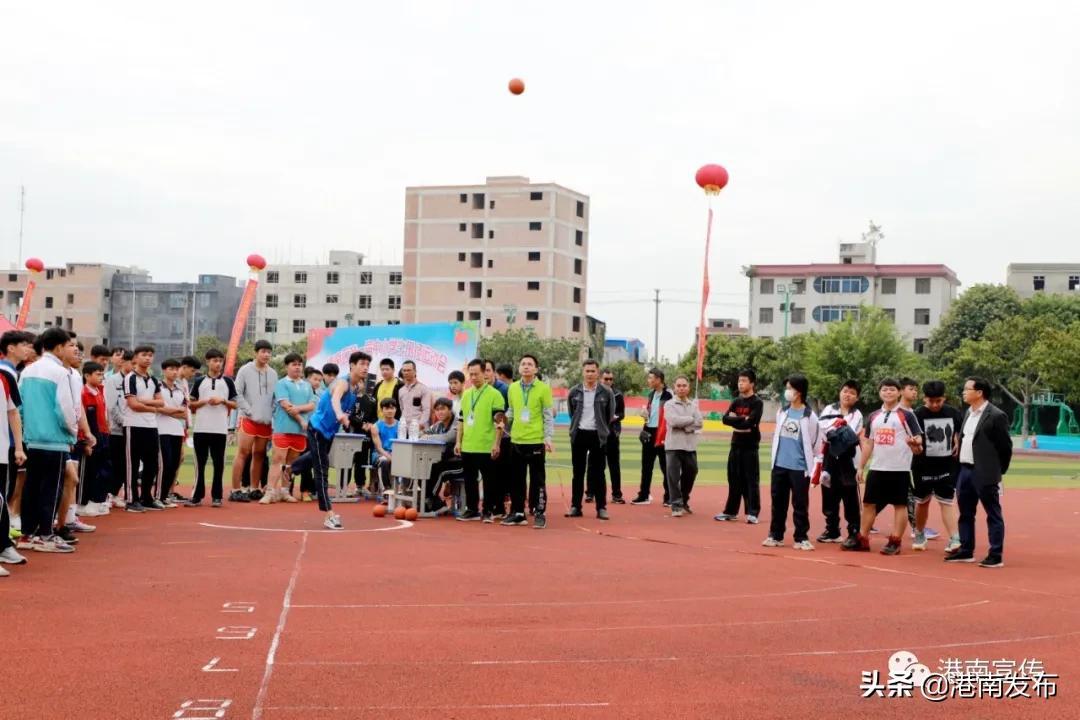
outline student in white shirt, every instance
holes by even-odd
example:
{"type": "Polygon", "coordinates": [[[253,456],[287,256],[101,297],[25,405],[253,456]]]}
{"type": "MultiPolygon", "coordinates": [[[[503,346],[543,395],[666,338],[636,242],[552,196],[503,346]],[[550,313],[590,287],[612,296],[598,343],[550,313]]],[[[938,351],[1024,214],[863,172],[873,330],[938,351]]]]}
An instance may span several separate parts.
{"type": "Polygon", "coordinates": [[[232,379],[222,376],[225,356],[220,350],[212,349],[205,354],[208,369],[207,374],[195,380],[190,390],[189,407],[194,414],[193,427],[193,441],[196,463],[196,479],[194,491],[188,506],[195,507],[200,505],[205,495],[205,470],[208,457],[212,463],[213,476],[211,488],[212,507],[221,507],[223,495],[223,477],[225,466],[225,452],[230,412],[236,409],[237,392],[232,379]]]}
{"type": "Polygon", "coordinates": [[[187,395],[179,377],[181,363],[175,359],[167,359],[161,364],[164,380],[160,389],[163,405],[157,416],[157,424],[161,461],[158,499],[167,508],[179,507],[169,499],[179,468],[188,412],[187,403],[187,395]]]}

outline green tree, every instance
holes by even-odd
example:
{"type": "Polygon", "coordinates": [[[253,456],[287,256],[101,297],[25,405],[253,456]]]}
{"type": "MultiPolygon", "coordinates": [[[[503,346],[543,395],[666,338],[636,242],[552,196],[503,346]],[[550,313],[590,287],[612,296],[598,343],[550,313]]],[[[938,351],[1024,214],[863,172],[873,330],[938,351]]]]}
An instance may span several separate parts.
{"type": "Polygon", "coordinates": [[[1020,312],[1027,318],[1048,318],[1054,326],[1063,328],[1080,321],[1080,296],[1075,296],[1055,294],[1038,294],[1022,302],[1020,312]]]}
{"type": "Polygon", "coordinates": [[[805,350],[803,370],[809,381],[811,395],[824,403],[832,401],[843,382],[849,379],[857,380],[864,389],[864,401],[870,405],[874,404],[872,392],[883,377],[907,375],[919,379],[926,379],[930,371],[924,359],[908,350],[892,322],[881,309],[863,306],[858,316],[829,324],[824,333],[809,335],[805,350]]]}
{"type": "MultiPolygon", "coordinates": [[[[713,335],[706,340],[705,357],[702,370],[704,383],[714,382],[733,390],[737,387],[738,373],[745,369],[753,369],[757,375],[759,386],[764,387],[774,381],[767,373],[775,364],[778,351],[777,345],[771,339],[745,336],[732,337],[720,335],[713,335]]],[[[678,366],[678,371],[693,377],[696,372],[697,349],[696,344],[681,359],[678,366]]]]}
{"type": "Polygon", "coordinates": [[[986,327],[994,321],[1014,316],[1021,311],[1021,300],[1014,290],[1006,286],[990,284],[973,285],[958,298],[942,318],[940,324],[930,335],[928,357],[934,367],[943,367],[949,364],[953,355],[959,348],[964,340],[981,338],[986,327]]]}
{"type": "Polygon", "coordinates": [[[646,369],[642,364],[629,360],[623,360],[603,366],[612,372],[614,379],[614,387],[626,395],[642,393],[646,386],[646,369]]]}
{"type": "Polygon", "coordinates": [[[540,338],[532,328],[517,328],[492,334],[481,338],[478,345],[478,353],[482,358],[489,359],[496,363],[509,363],[516,368],[522,355],[528,353],[536,356],[539,361],[541,373],[548,379],[565,379],[575,368],[580,377],[579,366],[587,345],[579,340],[564,338],[540,338]]]}
{"type": "Polygon", "coordinates": [[[1065,394],[1070,402],[1080,402],[1080,326],[1080,319],[1066,327],[1060,328],[1054,327],[1042,335],[1032,353],[1040,357],[1044,373],[1044,378],[1052,391],[1065,394]]]}
{"type": "MultiPolygon", "coordinates": [[[[805,373],[806,357],[809,346],[816,333],[806,333],[787,336],[774,343],[764,355],[757,385],[759,390],[767,390],[776,395],[781,395],[783,391],[784,379],[792,373],[805,373]]],[[[818,391],[812,383],[810,389],[811,396],[818,391]]]]}

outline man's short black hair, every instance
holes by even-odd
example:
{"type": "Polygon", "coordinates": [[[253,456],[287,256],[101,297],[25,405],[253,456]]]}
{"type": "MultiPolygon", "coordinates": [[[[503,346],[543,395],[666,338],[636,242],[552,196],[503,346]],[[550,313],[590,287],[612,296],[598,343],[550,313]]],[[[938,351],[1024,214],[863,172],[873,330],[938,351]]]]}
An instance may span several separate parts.
{"type": "Polygon", "coordinates": [[[154,346],[147,344],[136,346],[132,352],[136,355],[142,353],[146,353],[155,354],[155,350],[154,346]]]}
{"type": "Polygon", "coordinates": [[[321,371],[323,375],[331,375],[336,376],[340,374],[340,370],[339,366],[335,363],[327,363],[323,365],[323,366],[321,371]]]}
{"type": "Polygon", "coordinates": [[[460,382],[464,383],[466,378],[463,372],[459,370],[454,370],[449,373],[448,377],[448,381],[457,380],[460,382]]]}
{"type": "Polygon", "coordinates": [[[501,363],[496,366],[495,371],[496,375],[509,378],[512,378],[514,372],[513,368],[510,364],[506,363],[501,363]]]}
{"type": "Polygon", "coordinates": [[[757,377],[755,371],[751,369],[747,368],[739,371],[737,378],[746,378],[751,384],[756,386],[757,377]]]}
{"type": "Polygon", "coordinates": [[[905,376],[899,379],[900,384],[902,389],[910,387],[918,388],[918,383],[915,379],[905,376]]]}
{"type": "Polygon", "coordinates": [[[894,378],[888,377],[890,378],[885,378],[880,381],[878,387],[879,392],[883,387],[892,387],[898,390],[898,391],[902,389],[902,386],[898,380],[894,378]]]}
{"type": "Polygon", "coordinates": [[[36,352],[40,355],[42,350],[46,352],[52,352],[57,348],[67,344],[72,339],[67,331],[60,328],[53,327],[47,329],[39,336],[34,344],[36,352]],[[37,350],[40,346],[41,350],[37,350]]]}
{"type": "Polygon", "coordinates": [[[808,396],[808,380],[805,375],[799,373],[795,373],[785,378],[785,384],[790,386],[794,390],[800,394],[800,400],[805,404],[808,396]]]}
{"type": "Polygon", "coordinates": [[[85,377],[91,375],[96,372],[104,372],[104,367],[100,364],[93,361],[88,361],[83,364],[82,369],[82,375],[85,377]]]}
{"type": "Polygon", "coordinates": [[[273,350],[272,344],[268,341],[264,339],[260,339],[254,343],[254,350],[257,352],[261,350],[273,350]]]}
{"type": "Polygon", "coordinates": [[[922,392],[925,398],[940,398],[946,396],[946,386],[944,382],[940,380],[931,380],[924,383],[922,387],[922,392]]]}
{"type": "Polygon", "coordinates": [[[195,370],[199,370],[202,366],[202,362],[192,355],[185,355],[181,360],[181,366],[193,368],[195,370]]]}
{"type": "Polygon", "coordinates": [[[467,368],[470,368],[474,366],[479,366],[482,370],[486,367],[485,365],[485,361],[479,358],[474,358],[467,363],[467,368]]]}
{"type": "Polygon", "coordinates": [[[304,377],[308,379],[313,375],[317,374],[322,375],[322,373],[316,368],[311,366],[307,366],[304,370],[304,377]]]}
{"type": "Polygon", "coordinates": [[[9,347],[13,345],[17,345],[23,343],[28,343],[33,344],[35,338],[33,334],[25,331],[15,330],[11,330],[4,332],[0,338],[0,355],[6,355],[9,347]]]}
{"type": "Polygon", "coordinates": [[[179,368],[181,364],[180,361],[174,358],[168,358],[161,362],[161,369],[164,370],[168,368],[179,368]]]}
{"type": "Polygon", "coordinates": [[[406,360],[402,362],[401,368],[404,369],[406,365],[407,366],[412,366],[415,372],[416,368],[416,363],[412,360],[406,360]]]}
{"type": "Polygon", "coordinates": [[[207,350],[204,356],[207,361],[215,358],[219,358],[224,359],[225,355],[220,349],[212,348],[207,350]]]}
{"type": "Polygon", "coordinates": [[[969,381],[973,383],[973,390],[981,392],[984,399],[989,399],[992,389],[991,384],[984,378],[977,376],[970,376],[965,379],[965,384],[969,381]]]}
{"type": "Polygon", "coordinates": [[[110,355],[122,354],[126,349],[125,347],[121,346],[114,346],[111,350],[110,355]]]}
{"type": "Polygon", "coordinates": [[[588,358],[582,362],[582,368],[589,366],[595,366],[599,372],[599,364],[594,358],[588,358]]]}
{"type": "Polygon", "coordinates": [[[109,348],[103,345],[97,344],[92,347],[90,353],[91,357],[97,357],[108,356],[111,354],[109,348]]]}
{"type": "Polygon", "coordinates": [[[349,361],[350,367],[361,361],[366,361],[370,364],[372,359],[371,355],[363,351],[358,350],[350,354],[349,361]]]}
{"type": "Polygon", "coordinates": [[[842,385],[841,389],[848,388],[854,391],[857,396],[861,396],[861,384],[856,380],[852,379],[848,379],[842,385]]]}
{"type": "Polygon", "coordinates": [[[658,368],[652,368],[647,372],[657,378],[661,383],[665,383],[666,379],[664,372],[658,368]]]}
{"type": "Polygon", "coordinates": [[[388,367],[395,370],[395,363],[393,359],[388,357],[386,357],[380,360],[379,366],[380,368],[384,367],[388,367]]]}
{"type": "Polygon", "coordinates": [[[441,397],[436,399],[434,403],[434,408],[443,407],[447,409],[452,411],[453,407],[453,402],[449,398],[441,397]]]}
{"type": "Polygon", "coordinates": [[[522,354],[520,359],[522,360],[526,358],[531,359],[538,369],[540,366],[538,359],[535,355],[528,353],[524,353],[526,354],[522,354]]]}
{"type": "Polygon", "coordinates": [[[486,372],[490,366],[493,373],[495,370],[495,365],[494,361],[485,358],[482,362],[483,362],[483,367],[486,372]]]}
{"type": "Polygon", "coordinates": [[[127,362],[133,361],[134,357],[134,352],[131,350],[123,350],[122,361],[129,361],[127,362]]]}
{"type": "Polygon", "coordinates": [[[284,359],[284,365],[290,365],[294,363],[304,363],[304,358],[298,353],[288,353],[284,359]]]}
{"type": "Polygon", "coordinates": [[[380,401],[379,406],[381,409],[390,408],[397,408],[397,402],[393,398],[387,397],[380,401]]]}

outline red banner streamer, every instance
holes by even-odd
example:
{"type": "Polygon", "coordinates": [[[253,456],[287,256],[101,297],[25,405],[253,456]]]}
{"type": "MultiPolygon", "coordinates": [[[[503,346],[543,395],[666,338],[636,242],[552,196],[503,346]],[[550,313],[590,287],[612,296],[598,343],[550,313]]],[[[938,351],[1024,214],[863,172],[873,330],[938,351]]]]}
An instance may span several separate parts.
{"type": "Polygon", "coordinates": [[[696,376],[699,384],[703,376],[703,365],[706,346],[706,311],[710,290],[708,265],[711,240],[711,231],[713,219],[713,211],[711,206],[708,211],[708,217],[703,274],[702,296],[698,334],[696,376]]]}

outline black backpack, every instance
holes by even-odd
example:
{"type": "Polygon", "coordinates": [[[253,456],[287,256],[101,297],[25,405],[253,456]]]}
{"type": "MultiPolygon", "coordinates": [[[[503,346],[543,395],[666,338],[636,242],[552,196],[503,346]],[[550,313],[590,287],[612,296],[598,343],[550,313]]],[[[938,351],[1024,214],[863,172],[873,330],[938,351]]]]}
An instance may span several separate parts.
{"type": "MultiPolygon", "coordinates": [[[[828,454],[835,459],[840,459],[853,452],[859,445],[859,437],[846,421],[842,425],[831,427],[825,434],[828,454]]],[[[819,420],[843,419],[843,415],[824,415],[819,420]]]]}

